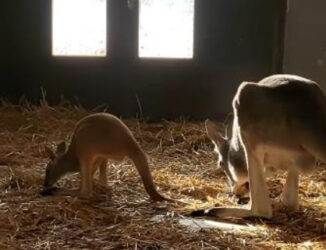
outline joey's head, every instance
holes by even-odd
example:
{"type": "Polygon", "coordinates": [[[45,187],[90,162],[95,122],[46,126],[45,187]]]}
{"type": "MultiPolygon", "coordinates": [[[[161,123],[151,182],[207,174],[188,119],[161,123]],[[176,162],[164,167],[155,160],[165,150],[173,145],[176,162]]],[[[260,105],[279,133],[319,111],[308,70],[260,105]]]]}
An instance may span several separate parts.
{"type": "Polygon", "coordinates": [[[50,187],[54,185],[64,173],[64,168],[66,163],[65,160],[66,147],[66,143],[64,141],[57,145],[56,153],[49,148],[46,148],[47,152],[49,155],[50,160],[46,167],[46,172],[45,176],[44,187],[50,187]]]}
{"type": "Polygon", "coordinates": [[[240,142],[237,140],[232,140],[232,138],[228,138],[225,128],[220,128],[213,122],[207,119],[205,123],[206,131],[208,136],[214,144],[214,150],[218,155],[218,167],[222,169],[226,175],[228,179],[232,192],[239,197],[243,197],[247,195],[249,191],[249,186],[248,177],[244,152],[241,145],[233,145],[240,142]]]}

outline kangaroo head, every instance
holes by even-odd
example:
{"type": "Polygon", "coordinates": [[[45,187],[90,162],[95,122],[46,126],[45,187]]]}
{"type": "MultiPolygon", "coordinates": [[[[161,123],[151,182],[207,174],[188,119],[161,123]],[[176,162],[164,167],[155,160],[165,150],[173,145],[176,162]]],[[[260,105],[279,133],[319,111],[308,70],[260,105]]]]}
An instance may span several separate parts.
{"type": "Polygon", "coordinates": [[[66,152],[66,144],[63,140],[63,142],[59,143],[57,147],[56,152],[52,151],[50,148],[46,148],[47,152],[49,155],[50,160],[46,167],[46,172],[45,176],[44,187],[50,187],[55,184],[56,181],[62,176],[63,172],[62,170],[65,164],[66,164],[65,161],[64,157],[66,152]]]}
{"type": "Polygon", "coordinates": [[[216,124],[209,120],[206,120],[205,125],[207,134],[215,146],[214,150],[218,155],[218,167],[222,169],[228,178],[231,189],[234,194],[241,197],[247,195],[249,191],[249,187],[248,176],[245,157],[244,151],[240,142],[237,137],[238,135],[233,132],[232,137],[228,138],[224,128],[223,129],[219,128],[216,124]]]}

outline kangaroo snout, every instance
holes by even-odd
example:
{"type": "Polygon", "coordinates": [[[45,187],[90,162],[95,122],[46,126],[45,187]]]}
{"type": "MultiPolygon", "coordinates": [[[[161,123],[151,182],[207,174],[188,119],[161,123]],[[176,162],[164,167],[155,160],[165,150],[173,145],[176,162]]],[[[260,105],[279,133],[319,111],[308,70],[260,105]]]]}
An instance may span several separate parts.
{"type": "Polygon", "coordinates": [[[239,185],[239,184],[234,185],[232,188],[233,195],[234,193],[238,198],[242,198],[248,196],[249,194],[249,183],[248,181],[244,183],[239,185]]]}

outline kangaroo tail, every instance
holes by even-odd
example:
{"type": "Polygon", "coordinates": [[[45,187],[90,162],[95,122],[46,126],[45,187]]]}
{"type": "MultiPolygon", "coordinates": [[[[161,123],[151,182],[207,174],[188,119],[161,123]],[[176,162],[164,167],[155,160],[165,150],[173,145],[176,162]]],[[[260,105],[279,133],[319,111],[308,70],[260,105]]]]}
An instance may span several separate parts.
{"type": "Polygon", "coordinates": [[[141,177],[144,186],[146,191],[154,201],[158,201],[169,200],[169,199],[163,196],[157,191],[152,177],[150,168],[145,153],[138,147],[137,146],[137,150],[133,150],[133,152],[129,154],[129,156],[133,162],[141,177]]]}

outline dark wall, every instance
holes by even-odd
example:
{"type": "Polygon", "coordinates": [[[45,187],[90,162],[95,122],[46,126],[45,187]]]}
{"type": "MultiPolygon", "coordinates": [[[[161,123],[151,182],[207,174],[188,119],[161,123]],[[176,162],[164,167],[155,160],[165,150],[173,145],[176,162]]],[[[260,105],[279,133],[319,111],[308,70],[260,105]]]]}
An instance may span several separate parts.
{"type": "Polygon", "coordinates": [[[143,115],[152,119],[173,118],[182,115],[196,119],[209,118],[221,118],[230,111],[232,98],[239,83],[244,80],[257,80],[279,70],[281,57],[282,17],[283,0],[211,0],[195,1],[195,35],[193,60],[176,60],[138,59],[137,54],[138,11],[127,9],[127,0],[108,0],[108,56],[104,58],[63,58],[51,56],[51,1],[38,0],[28,1],[11,0],[2,2],[0,7],[1,49],[1,87],[0,96],[16,101],[23,95],[33,102],[39,100],[41,87],[47,90],[47,100],[52,104],[57,103],[62,95],[69,99],[77,97],[84,106],[91,107],[106,103],[112,113],[125,116],[133,116],[140,112],[136,96],[139,100],[143,111],[143,115]]]}
{"type": "Polygon", "coordinates": [[[320,0],[308,1],[302,0],[289,0],[286,30],[285,48],[284,67],[284,72],[289,73],[298,74],[312,79],[319,82],[326,91],[326,11],[326,0],[320,0]]]}

